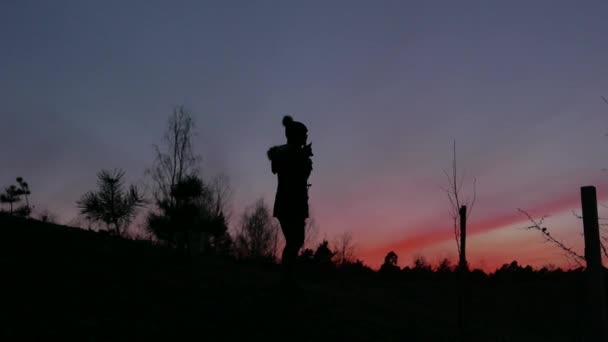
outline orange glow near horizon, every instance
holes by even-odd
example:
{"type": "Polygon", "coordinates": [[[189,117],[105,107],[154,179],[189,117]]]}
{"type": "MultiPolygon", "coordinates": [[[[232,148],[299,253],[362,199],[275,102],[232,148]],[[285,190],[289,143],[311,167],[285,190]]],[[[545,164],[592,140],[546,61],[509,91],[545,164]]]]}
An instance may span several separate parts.
{"type": "MultiPolygon", "coordinates": [[[[517,228],[524,228],[530,225],[527,218],[514,209],[510,213],[496,216],[478,218],[472,217],[468,228],[467,257],[472,268],[480,268],[487,272],[491,272],[505,263],[515,260],[522,264],[538,267],[549,264],[565,268],[570,268],[574,266],[557,247],[549,243],[543,243],[542,237],[538,232],[517,231],[517,228]]],[[[447,257],[453,261],[457,260],[456,244],[454,240],[454,233],[452,228],[434,231],[430,231],[423,226],[412,228],[412,236],[381,245],[361,249],[359,255],[361,259],[373,268],[378,268],[382,263],[386,254],[390,251],[396,252],[400,259],[400,266],[411,265],[413,259],[417,256],[422,255],[432,264],[436,264],[442,259],[447,257]]],[[[573,194],[567,194],[537,205],[529,209],[523,207],[532,217],[537,219],[545,215],[557,216],[561,215],[563,221],[570,217],[575,219],[571,211],[580,208],[580,198],[577,192],[573,194]]],[[[556,229],[561,229],[561,237],[569,236],[568,244],[578,247],[582,251],[582,237],[576,235],[582,232],[582,223],[575,223],[580,224],[581,230],[572,229],[572,223],[565,227],[561,224],[555,223],[547,226],[552,232],[556,229]]],[[[598,196],[598,201],[608,199],[608,196],[598,196]]]]}

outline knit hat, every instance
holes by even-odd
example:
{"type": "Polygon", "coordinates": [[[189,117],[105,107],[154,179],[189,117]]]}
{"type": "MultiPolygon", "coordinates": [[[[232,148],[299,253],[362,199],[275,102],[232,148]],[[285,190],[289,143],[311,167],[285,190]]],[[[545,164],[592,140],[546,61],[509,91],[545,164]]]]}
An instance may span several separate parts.
{"type": "Polygon", "coordinates": [[[307,133],[308,131],[307,127],[303,123],[295,121],[291,116],[287,115],[283,117],[282,123],[285,128],[285,134],[288,140],[292,139],[294,137],[307,133]]]}

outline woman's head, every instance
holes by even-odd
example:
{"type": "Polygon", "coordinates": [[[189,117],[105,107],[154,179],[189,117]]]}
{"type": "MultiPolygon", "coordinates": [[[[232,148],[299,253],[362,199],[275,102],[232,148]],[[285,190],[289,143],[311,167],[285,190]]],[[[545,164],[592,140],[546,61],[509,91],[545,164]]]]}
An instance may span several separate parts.
{"type": "Polygon", "coordinates": [[[302,123],[297,121],[294,121],[292,117],[287,115],[283,118],[282,122],[285,129],[285,133],[288,143],[300,146],[305,145],[308,137],[308,130],[306,126],[302,123]]]}

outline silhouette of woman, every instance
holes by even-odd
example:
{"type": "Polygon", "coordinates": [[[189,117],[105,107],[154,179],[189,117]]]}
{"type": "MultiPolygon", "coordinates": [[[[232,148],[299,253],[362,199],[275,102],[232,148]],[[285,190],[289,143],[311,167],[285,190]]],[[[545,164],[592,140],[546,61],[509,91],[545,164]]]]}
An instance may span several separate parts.
{"type": "Polygon", "coordinates": [[[282,255],[282,261],[284,280],[292,281],[293,269],[298,253],[304,242],[305,228],[305,221],[309,217],[308,196],[308,179],[312,170],[312,155],[311,144],[306,145],[308,134],[308,129],[303,123],[295,121],[289,116],[285,116],[282,121],[287,139],[287,144],[272,147],[268,150],[267,155],[271,162],[271,169],[273,174],[277,174],[278,182],[273,212],[273,216],[279,220],[286,242],[282,255]]]}

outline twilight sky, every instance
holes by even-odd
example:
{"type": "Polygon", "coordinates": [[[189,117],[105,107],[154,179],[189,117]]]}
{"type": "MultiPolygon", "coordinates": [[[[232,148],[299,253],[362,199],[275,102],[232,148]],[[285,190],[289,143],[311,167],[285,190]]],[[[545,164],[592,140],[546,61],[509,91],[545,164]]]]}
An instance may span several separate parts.
{"type": "Polygon", "coordinates": [[[206,177],[222,172],[229,176],[234,190],[234,210],[236,214],[261,196],[271,205],[276,182],[265,154],[268,147],[285,141],[280,120],[286,112],[308,125],[315,155],[310,196],[312,211],[320,229],[319,237],[331,240],[347,230],[353,234],[359,258],[376,267],[390,249],[396,251],[403,266],[420,254],[432,262],[456,255],[446,195],[439,188],[446,182],[442,171],[450,166],[452,141],[456,138],[459,161],[469,179],[477,178],[477,201],[470,220],[469,259],[474,266],[490,269],[514,259],[537,266],[547,264],[568,265],[562,253],[535,233],[521,230],[528,223],[516,210],[523,207],[535,216],[552,215],[546,222],[554,233],[573,246],[581,246],[581,223],[571,213],[579,207],[579,186],[597,185],[599,197],[608,202],[608,155],[608,106],[600,97],[608,94],[608,1],[172,1],[4,0],[0,2],[0,185],[5,186],[21,175],[30,183],[36,210],[47,208],[68,221],[76,216],[75,200],[94,187],[96,172],[102,168],[123,168],[131,181],[144,183],[144,171],[152,162],[152,144],[159,143],[169,114],[175,105],[185,104],[198,122],[197,151],[201,153],[206,177]]]}

